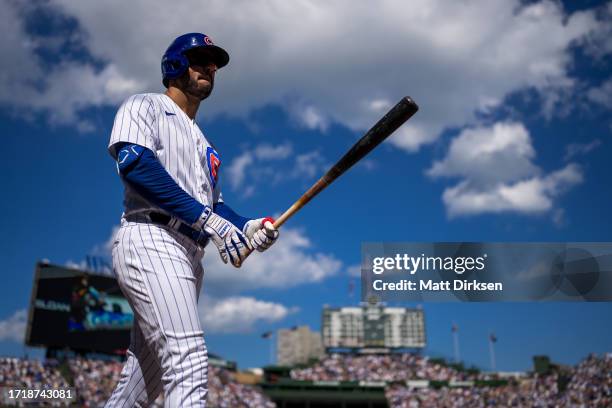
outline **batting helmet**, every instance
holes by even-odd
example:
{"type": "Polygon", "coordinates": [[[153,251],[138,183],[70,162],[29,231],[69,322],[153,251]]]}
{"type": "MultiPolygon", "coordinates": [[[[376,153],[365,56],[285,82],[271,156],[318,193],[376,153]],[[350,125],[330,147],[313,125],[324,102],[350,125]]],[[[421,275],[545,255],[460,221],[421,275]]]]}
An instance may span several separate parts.
{"type": "Polygon", "coordinates": [[[229,60],[229,55],[224,49],[215,45],[207,35],[200,33],[188,33],[178,37],[173,41],[164,54],[162,58],[161,65],[163,84],[167,88],[170,79],[175,79],[181,76],[187,69],[189,65],[189,61],[185,54],[192,49],[200,49],[207,52],[212,61],[220,68],[228,64],[229,60]]]}

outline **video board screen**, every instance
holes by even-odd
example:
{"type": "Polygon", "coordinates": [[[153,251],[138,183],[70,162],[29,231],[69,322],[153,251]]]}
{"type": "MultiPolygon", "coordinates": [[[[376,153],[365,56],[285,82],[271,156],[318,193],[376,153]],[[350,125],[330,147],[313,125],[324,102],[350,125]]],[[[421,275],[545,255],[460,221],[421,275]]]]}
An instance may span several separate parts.
{"type": "Polygon", "coordinates": [[[133,322],[133,313],[127,301],[123,296],[115,279],[111,277],[91,274],[85,271],[47,264],[39,263],[36,267],[26,335],[26,344],[33,346],[42,346],[56,348],[65,348],[112,353],[121,353],[128,347],[131,327],[133,322]]]}

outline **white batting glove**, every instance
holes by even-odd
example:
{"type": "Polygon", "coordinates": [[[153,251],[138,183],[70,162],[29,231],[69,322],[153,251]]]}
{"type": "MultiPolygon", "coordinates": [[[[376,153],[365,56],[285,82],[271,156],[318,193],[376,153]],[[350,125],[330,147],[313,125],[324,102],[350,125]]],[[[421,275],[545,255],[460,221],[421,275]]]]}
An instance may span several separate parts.
{"type": "Polygon", "coordinates": [[[194,226],[206,232],[218,250],[222,260],[225,264],[229,260],[233,266],[239,268],[248,255],[252,252],[253,248],[243,233],[231,223],[224,218],[212,212],[211,208],[207,206],[199,219],[194,226]]]}
{"type": "Polygon", "coordinates": [[[266,218],[255,219],[246,223],[243,230],[252,247],[260,252],[262,252],[266,250],[275,243],[279,236],[279,231],[273,226],[274,220],[267,216],[266,218]]]}

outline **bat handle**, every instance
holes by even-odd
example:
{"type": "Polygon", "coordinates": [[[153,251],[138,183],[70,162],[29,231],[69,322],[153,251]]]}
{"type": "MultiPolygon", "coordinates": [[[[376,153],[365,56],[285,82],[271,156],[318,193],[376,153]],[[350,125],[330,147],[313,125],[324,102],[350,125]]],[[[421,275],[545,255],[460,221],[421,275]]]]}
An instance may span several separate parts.
{"type": "MultiPolygon", "coordinates": [[[[288,216],[285,217],[281,216],[273,223],[273,227],[276,229],[277,229],[284,224],[284,222],[290,217],[288,216]]],[[[284,213],[283,215],[285,215],[284,213]]]]}
{"type": "Polygon", "coordinates": [[[274,225],[273,223],[274,228],[278,229],[281,226],[294,214],[301,208],[303,207],[305,203],[299,201],[295,203],[288,209],[279,217],[275,220],[274,225]]]}

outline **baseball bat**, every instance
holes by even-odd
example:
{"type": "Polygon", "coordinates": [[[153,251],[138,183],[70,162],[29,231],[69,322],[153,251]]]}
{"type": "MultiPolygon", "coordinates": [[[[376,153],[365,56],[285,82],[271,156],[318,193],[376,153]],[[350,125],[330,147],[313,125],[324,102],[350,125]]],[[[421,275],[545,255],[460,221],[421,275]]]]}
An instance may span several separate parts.
{"type": "Polygon", "coordinates": [[[418,105],[409,97],[407,96],[402,99],[390,110],[357,142],[352,147],[347,153],[296,201],[273,223],[274,227],[277,228],[284,224],[287,220],[303,207],[313,198],[365,156],[410,118],[419,110],[418,105]]]}

